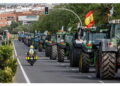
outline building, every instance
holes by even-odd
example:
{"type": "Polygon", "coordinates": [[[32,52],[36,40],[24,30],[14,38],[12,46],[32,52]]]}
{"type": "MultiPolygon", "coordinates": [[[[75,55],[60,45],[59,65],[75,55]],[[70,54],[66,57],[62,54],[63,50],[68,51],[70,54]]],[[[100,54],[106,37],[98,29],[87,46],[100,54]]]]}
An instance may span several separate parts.
{"type": "Polygon", "coordinates": [[[0,27],[7,26],[5,25],[10,25],[12,21],[17,21],[17,17],[15,13],[4,13],[0,14],[0,27]]]}
{"type": "Polygon", "coordinates": [[[0,8],[0,27],[6,26],[11,24],[12,22],[13,21],[18,22],[22,22],[22,24],[28,24],[34,22],[34,21],[38,21],[39,17],[39,15],[44,13],[44,9],[46,6],[50,8],[48,9],[52,9],[55,5],[51,4],[8,4],[4,5],[4,6],[0,8]]]}
{"type": "Polygon", "coordinates": [[[12,22],[13,21],[18,22],[22,22],[24,24],[32,23],[34,21],[38,21],[39,17],[40,14],[44,12],[40,11],[34,11],[28,10],[30,11],[18,12],[11,12],[1,13],[0,16],[0,27],[6,26],[11,24],[12,22]]]}
{"type": "Polygon", "coordinates": [[[22,16],[18,16],[18,22],[20,22],[24,25],[25,24],[30,24],[35,21],[38,21],[39,20],[39,16],[37,15],[26,15],[22,16]]]}

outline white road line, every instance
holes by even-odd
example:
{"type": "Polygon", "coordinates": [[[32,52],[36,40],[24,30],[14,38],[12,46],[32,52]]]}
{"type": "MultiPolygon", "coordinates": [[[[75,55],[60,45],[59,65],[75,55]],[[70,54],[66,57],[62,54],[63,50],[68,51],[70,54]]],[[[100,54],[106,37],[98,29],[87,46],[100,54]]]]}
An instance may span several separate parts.
{"type": "Polygon", "coordinates": [[[88,78],[92,78],[92,76],[90,75],[88,75],[88,78]]]}
{"type": "Polygon", "coordinates": [[[14,41],[13,43],[13,46],[15,54],[16,57],[17,55],[17,53],[14,45],[14,41]]]}
{"type": "Polygon", "coordinates": [[[104,82],[100,80],[99,82],[101,83],[105,83],[104,82]]]}
{"type": "Polygon", "coordinates": [[[73,71],[77,69],[71,69],[73,71]]]}
{"type": "MultiPolygon", "coordinates": [[[[23,67],[22,66],[20,61],[18,57],[17,60],[22,71],[24,77],[27,83],[31,83],[23,67]]],[[[14,43],[13,41],[14,53],[15,51],[15,56],[17,56],[16,48],[15,47],[14,43]]]]}

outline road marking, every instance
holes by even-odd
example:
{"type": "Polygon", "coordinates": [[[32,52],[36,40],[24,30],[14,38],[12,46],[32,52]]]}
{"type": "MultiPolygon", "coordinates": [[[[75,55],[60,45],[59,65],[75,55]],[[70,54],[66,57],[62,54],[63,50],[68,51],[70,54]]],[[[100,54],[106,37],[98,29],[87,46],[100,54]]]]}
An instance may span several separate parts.
{"type": "Polygon", "coordinates": [[[74,70],[78,70],[76,69],[70,69],[74,71],[74,70]]]}
{"type": "Polygon", "coordinates": [[[14,45],[14,41],[13,43],[13,46],[15,54],[16,57],[17,55],[17,53],[14,45]]]}
{"type": "Polygon", "coordinates": [[[101,83],[105,83],[103,81],[99,81],[101,83]]]}
{"type": "MultiPolygon", "coordinates": [[[[23,67],[22,66],[20,61],[18,57],[17,60],[22,71],[24,77],[27,83],[30,83],[30,81],[23,67]]],[[[16,48],[15,47],[14,43],[13,41],[14,53],[15,51],[15,56],[17,56],[16,48]]]]}
{"type": "Polygon", "coordinates": [[[66,64],[59,64],[63,66],[66,64]]]}
{"type": "Polygon", "coordinates": [[[88,75],[88,78],[92,78],[92,76],[90,75],[88,75]]]}

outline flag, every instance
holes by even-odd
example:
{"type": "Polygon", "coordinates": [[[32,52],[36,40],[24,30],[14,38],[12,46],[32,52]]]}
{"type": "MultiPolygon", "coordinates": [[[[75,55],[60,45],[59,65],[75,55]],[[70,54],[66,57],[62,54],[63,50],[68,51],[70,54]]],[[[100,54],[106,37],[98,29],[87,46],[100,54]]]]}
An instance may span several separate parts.
{"type": "Polygon", "coordinates": [[[85,19],[85,24],[87,28],[93,27],[92,26],[94,23],[93,13],[94,12],[90,11],[86,14],[85,19]]]}

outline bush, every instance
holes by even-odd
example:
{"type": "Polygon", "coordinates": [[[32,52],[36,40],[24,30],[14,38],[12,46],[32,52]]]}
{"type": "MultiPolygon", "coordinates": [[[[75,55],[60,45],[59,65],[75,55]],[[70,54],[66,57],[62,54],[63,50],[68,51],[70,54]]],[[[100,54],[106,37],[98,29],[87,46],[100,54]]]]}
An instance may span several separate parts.
{"type": "Polygon", "coordinates": [[[13,56],[13,51],[12,47],[11,47],[7,45],[3,46],[0,46],[0,66],[3,65],[4,62],[8,59],[13,56]]]}
{"type": "Polygon", "coordinates": [[[4,82],[2,83],[7,82],[12,82],[12,79],[16,72],[17,66],[17,59],[13,58],[13,50],[12,46],[6,45],[2,46],[0,46],[0,82],[4,82]]]}
{"type": "Polygon", "coordinates": [[[14,76],[16,72],[17,66],[17,59],[15,58],[11,58],[9,59],[5,62],[6,66],[10,67],[12,69],[13,75],[14,76]]]}
{"type": "Polygon", "coordinates": [[[2,45],[12,45],[12,39],[8,39],[10,40],[2,40],[2,45]]]}
{"type": "Polygon", "coordinates": [[[7,82],[12,82],[13,73],[11,68],[7,66],[7,68],[6,66],[4,70],[0,70],[0,82],[4,83],[7,82]]]}

